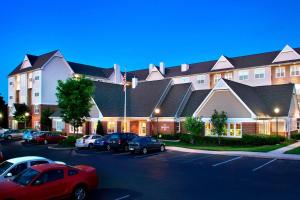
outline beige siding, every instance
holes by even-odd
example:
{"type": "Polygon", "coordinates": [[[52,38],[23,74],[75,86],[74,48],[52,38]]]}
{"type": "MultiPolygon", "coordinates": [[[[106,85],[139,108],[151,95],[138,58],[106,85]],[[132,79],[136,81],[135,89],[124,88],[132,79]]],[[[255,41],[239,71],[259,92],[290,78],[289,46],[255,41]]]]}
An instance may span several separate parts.
{"type": "Polygon", "coordinates": [[[211,97],[198,114],[198,116],[209,118],[211,117],[215,109],[218,111],[225,111],[227,114],[228,118],[251,118],[251,114],[235,96],[228,90],[221,90],[219,91],[215,91],[212,95],[211,97]]]}

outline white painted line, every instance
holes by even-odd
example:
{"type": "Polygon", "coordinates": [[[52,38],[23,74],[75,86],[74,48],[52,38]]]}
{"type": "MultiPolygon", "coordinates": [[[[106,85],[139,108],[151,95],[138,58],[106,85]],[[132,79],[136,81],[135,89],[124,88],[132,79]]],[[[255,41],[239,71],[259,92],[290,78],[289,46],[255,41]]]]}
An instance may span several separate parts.
{"type": "Polygon", "coordinates": [[[191,155],[191,153],[188,153],[180,155],[177,156],[165,157],[160,160],[166,161],[179,160],[185,158],[187,156],[191,155]]]}
{"type": "Polygon", "coordinates": [[[192,159],[182,162],[184,163],[188,163],[196,161],[203,159],[213,157],[217,155],[207,155],[205,156],[204,156],[192,159]]]}
{"type": "Polygon", "coordinates": [[[258,167],[253,169],[252,171],[254,172],[262,168],[267,165],[272,163],[273,162],[277,160],[276,158],[258,167]]]}
{"type": "Polygon", "coordinates": [[[120,200],[125,199],[130,197],[130,195],[126,195],[115,199],[116,200],[120,200]]]}
{"type": "Polygon", "coordinates": [[[225,161],[212,165],[214,167],[224,164],[231,162],[235,160],[237,160],[243,157],[240,156],[238,157],[237,157],[230,159],[226,161],[225,161]]]}
{"type": "Polygon", "coordinates": [[[134,156],[134,158],[145,158],[157,155],[161,154],[159,153],[153,153],[151,154],[142,155],[134,156]]]}

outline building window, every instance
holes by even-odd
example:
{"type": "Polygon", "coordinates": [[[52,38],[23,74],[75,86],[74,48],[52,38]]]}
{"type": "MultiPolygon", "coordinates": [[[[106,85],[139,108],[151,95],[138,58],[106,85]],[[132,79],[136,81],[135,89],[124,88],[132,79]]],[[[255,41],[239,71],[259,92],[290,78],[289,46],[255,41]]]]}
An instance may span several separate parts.
{"type": "Polygon", "coordinates": [[[56,131],[62,132],[60,131],[64,130],[65,125],[63,121],[56,121],[55,128],[56,126],[56,131]]]}
{"type": "Polygon", "coordinates": [[[107,124],[107,133],[111,133],[115,132],[115,128],[116,124],[114,121],[109,121],[107,124]]]}
{"type": "Polygon", "coordinates": [[[300,66],[291,66],[290,71],[290,75],[293,76],[300,76],[300,66]]]}
{"type": "Polygon", "coordinates": [[[35,76],[35,80],[39,80],[39,76],[35,76]]]}
{"type": "Polygon", "coordinates": [[[285,68],[283,67],[277,67],[275,70],[275,76],[276,78],[280,78],[285,77],[285,68]]]}
{"type": "Polygon", "coordinates": [[[206,122],[205,125],[205,134],[206,136],[210,136],[211,134],[212,124],[210,122],[206,122]]]}
{"type": "Polygon", "coordinates": [[[39,130],[40,128],[40,122],[38,121],[34,121],[34,129],[39,130]]]}
{"type": "Polygon", "coordinates": [[[13,98],[13,96],[11,96],[8,98],[12,100],[13,98]]]}
{"type": "Polygon", "coordinates": [[[214,83],[217,83],[221,78],[221,74],[215,74],[214,77],[214,83]]]}
{"type": "Polygon", "coordinates": [[[40,113],[39,105],[34,105],[34,114],[39,114],[39,111],[40,113]]]}
{"type": "Polygon", "coordinates": [[[255,69],[255,79],[261,79],[265,78],[265,69],[263,68],[258,68],[260,69],[255,69]]]}
{"type": "Polygon", "coordinates": [[[241,70],[243,71],[239,71],[239,80],[248,80],[249,76],[249,74],[248,70],[241,70]]]}
{"type": "Polygon", "coordinates": [[[181,80],[182,83],[186,83],[190,82],[190,78],[188,77],[182,77],[181,80]]]}
{"type": "Polygon", "coordinates": [[[297,128],[299,131],[300,127],[300,121],[297,121],[297,128]]]}
{"type": "Polygon", "coordinates": [[[239,123],[238,122],[235,126],[235,136],[237,137],[241,137],[242,131],[242,125],[239,123]]]}
{"type": "Polygon", "coordinates": [[[225,73],[224,78],[229,80],[233,80],[233,76],[232,73],[225,73]]]}
{"type": "MultiPolygon", "coordinates": [[[[74,127],[71,125],[69,125],[70,128],[69,129],[70,133],[74,133],[74,127]]],[[[82,133],[82,126],[81,126],[79,127],[78,128],[77,133],[82,133]]]]}
{"type": "Polygon", "coordinates": [[[32,78],[29,78],[29,82],[32,82],[32,78]]]}
{"type": "Polygon", "coordinates": [[[175,128],[176,133],[180,133],[181,129],[180,131],[180,122],[175,122],[175,126],[176,130],[175,128]]]}
{"type": "Polygon", "coordinates": [[[9,85],[13,86],[13,82],[10,82],[9,85]]]}
{"type": "Polygon", "coordinates": [[[205,82],[205,75],[198,75],[197,78],[197,83],[200,84],[204,84],[205,82]]]}
{"type": "Polygon", "coordinates": [[[39,95],[39,93],[35,93],[35,97],[38,97],[39,95]]]}

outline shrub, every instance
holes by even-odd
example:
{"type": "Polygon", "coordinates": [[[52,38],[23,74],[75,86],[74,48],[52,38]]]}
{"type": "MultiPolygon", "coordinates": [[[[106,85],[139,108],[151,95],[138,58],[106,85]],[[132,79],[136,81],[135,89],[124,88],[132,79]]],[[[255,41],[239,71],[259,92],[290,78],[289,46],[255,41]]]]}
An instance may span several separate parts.
{"type": "Polygon", "coordinates": [[[291,136],[291,138],[296,140],[300,140],[300,133],[292,133],[291,136]]]}
{"type": "Polygon", "coordinates": [[[184,124],[185,127],[188,132],[194,135],[198,135],[202,132],[204,125],[204,124],[201,119],[202,118],[196,117],[195,117],[189,116],[191,117],[186,117],[184,124]]]}
{"type": "Polygon", "coordinates": [[[180,134],[176,133],[178,134],[161,134],[159,137],[158,135],[152,136],[159,139],[168,140],[179,140],[180,134]]]}
{"type": "Polygon", "coordinates": [[[60,145],[65,146],[74,146],[76,142],[76,136],[72,135],[70,136],[69,136],[64,140],[60,142],[60,145]]]}

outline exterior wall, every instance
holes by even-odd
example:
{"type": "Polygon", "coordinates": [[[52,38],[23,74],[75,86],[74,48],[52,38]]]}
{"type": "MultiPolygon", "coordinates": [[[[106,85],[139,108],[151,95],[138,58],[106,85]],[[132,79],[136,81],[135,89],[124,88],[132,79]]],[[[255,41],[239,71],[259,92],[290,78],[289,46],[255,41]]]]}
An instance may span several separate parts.
{"type": "Polygon", "coordinates": [[[33,81],[32,86],[32,103],[33,105],[37,105],[41,104],[42,86],[41,79],[42,81],[42,74],[41,70],[36,70],[38,71],[34,71],[32,74],[33,81]],[[39,79],[40,80],[35,80],[35,76],[36,78],[38,75],[39,79]],[[39,93],[39,96],[35,96],[35,93],[39,93]]]}
{"type": "Polygon", "coordinates": [[[243,122],[242,125],[242,134],[256,134],[257,132],[257,126],[256,122],[243,122]]]}
{"type": "Polygon", "coordinates": [[[285,69],[285,77],[280,78],[276,78],[275,71],[276,73],[276,67],[278,67],[280,66],[273,66],[272,69],[272,85],[281,84],[291,83],[300,84],[300,76],[291,76],[290,73],[290,67],[293,65],[281,65],[280,67],[284,67],[285,69]]]}
{"type": "Polygon", "coordinates": [[[164,79],[164,78],[159,71],[154,71],[154,69],[148,77],[147,76],[147,81],[151,81],[164,79]]]}
{"type": "Polygon", "coordinates": [[[187,83],[191,82],[192,83],[195,90],[201,90],[210,89],[210,76],[207,74],[199,74],[195,75],[187,76],[178,77],[174,77],[173,79],[173,83],[176,84],[180,84],[187,83]],[[199,83],[198,81],[199,75],[204,75],[205,77],[204,83],[199,83]]]}
{"type": "Polygon", "coordinates": [[[234,81],[244,84],[252,86],[259,86],[266,85],[270,85],[272,84],[271,75],[271,68],[269,67],[264,66],[260,67],[252,68],[238,70],[234,70],[233,82],[234,81]],[[265,70],[265,77],[260,79],[255,78],[255,69],[259,69],[260,68],[264,68],[265,70]],[[239,80],[239,71],[244,71],[242,70],[247,70],[249,71],[248,76],[248,80],[239,80]]]}
{"type": "MultiPolygon", "coordinates": [[[[34,105],[33,105],[29,108],[31,108],[31,128],[34,129],[35,127],[35,122],[39,122],[40,124],[41,120],[42,113],[45,109],[49,109],[54,112],[55,111],[58,109],[58,106],[54,105],[38,105],[39,109],[39,113],[35,114],[34,111],[34,105]]],[[[45,127],[42,127],[41,125],[40,129],[43,130],[44,130],[45,127]]]]}
{"type": "Polygon", "coordinates": [[[175,122],[169,122],[159,121],[158,123],[153,121],[151,124],[152,125],[152,129],[151,127],[152,132],[151,133],[155,135],[160,134],[174,134],[175,132],[175,122]],[[158,128],[158,132],[157,131],[158,128]],[[158,127],[157,126],[158,124],[158,127]]]}
{"type": "Polygon", "coordinates": [[[63,57],[54,56],[44,67],[42,71],[42,79],[40,79],[42,82],[41,97],[42,104],[52,104],[56,105],[57,103],[57,99],[55,94],[58,80],[65,80],[70,77],[71,77],[72,73],[70,69],[65,61],[63,57]]]}
{"type": "Polygon", "coordinates": [[[24,74],[20,74],[20,102],[18,103],[23,103],[27,104],[27,93],[28,89],[27,82],[27,73],[22,73],[24,74]]]}

